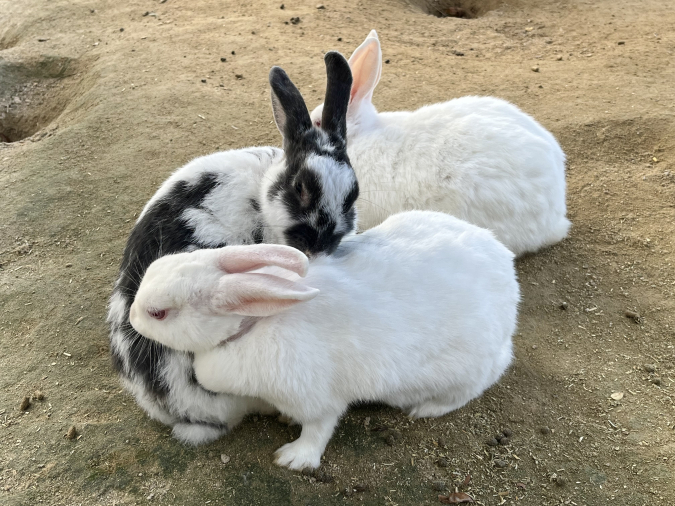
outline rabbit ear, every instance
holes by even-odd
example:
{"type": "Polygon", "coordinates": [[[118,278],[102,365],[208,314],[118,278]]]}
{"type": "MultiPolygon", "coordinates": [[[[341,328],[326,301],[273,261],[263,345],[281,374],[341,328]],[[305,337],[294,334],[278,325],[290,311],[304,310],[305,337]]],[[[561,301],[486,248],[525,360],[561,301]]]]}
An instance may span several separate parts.
{"type": "Polygon", "coordinates": [[[218,256],[218,268],[228,273],[241,273],[261,268],[267,266],[277,266],[296,273],[303,277],[307,274],[308,266],[308,259],[306,255],[297,249],[288,246],[269,244],[259,244],[257,245],[233,246],[222,248],[218,256]]]}
{"type": "Polygon", "coordinates": [[[322,129],[330,133],[335,133],[342,139],[346,139],[346,116],[350,98],[350,92],[352,85],[352,76],[349,64],[345,58],[338,52],[334,51],[329,51],[324,58],[327,75],[327,86],[321,124],[322,129]]]}
{"type": "Polygon", "coordinates": [[[272,275],[256,273],[224,275],[220,280],[212,295],[212,307],[220,312],[233,313],[244,316],[255,316],[262,317],[274,315],[285,310],[298,303],[312,299],[319,294],[319,290],[272,275]]]}
{"type": "Polygon", "coordinates": [[[278,128],[284,139],[284,148],[286,149],[295,143],[306,130],[310,129],[312,124],[309,113],[303,98],[298,89],[292,82],[284,70],[276,66],[271,69],[269,76],[269,80],[271,87],[271,96],[274,118],[278,128]]]}
{"type": "Polygon", "coordinates": [[[380,45],[376,32],[373,29],[365,40],[354,52],[348,61],[351,68],[354,82],[351,91],[351,104],[357,104],[364,100],[371,100],[373,92],[381,77],[382,65],[382,57],[380,45]]]}

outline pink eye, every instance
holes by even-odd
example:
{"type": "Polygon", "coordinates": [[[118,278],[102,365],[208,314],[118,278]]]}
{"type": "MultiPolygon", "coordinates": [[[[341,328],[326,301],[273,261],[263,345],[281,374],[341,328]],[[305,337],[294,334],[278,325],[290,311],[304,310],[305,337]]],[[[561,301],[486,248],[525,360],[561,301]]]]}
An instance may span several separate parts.
{"type": "Polygon", "coordinates": [[[164,310],[160,310],[150,309],[148,311],[149,316],[153,318],[159,320],[163,320],[166,316],[168,311],[164,310]]]}
{"type": "Polygon", "coordinates": [[[321,120],[318,120],[314,122],[315,126],[320,127],[321,125],[321,120]]]}

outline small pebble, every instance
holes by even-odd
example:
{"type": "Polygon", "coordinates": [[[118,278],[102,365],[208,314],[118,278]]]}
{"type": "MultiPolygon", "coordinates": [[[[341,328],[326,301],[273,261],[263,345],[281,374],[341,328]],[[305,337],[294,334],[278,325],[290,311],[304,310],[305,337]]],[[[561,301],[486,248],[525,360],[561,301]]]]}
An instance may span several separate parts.
{"type": "Polygon", "coordinates": [[[441,437],[439,437],[437,441],[439,446],[441,447],[445,447],[446,446],[446,442],[445,438],[441,437]]]}
{"type": "Polygon", "coordinates": [[[369,488],[367,484],[361,483],[359,483],[353,486],[354,493],[355,492],[359,493],[365,491],[369,488]]]}
{"type": "Polygon", "coordinates": [[[556,60],[558,61],[562,61],[563,60],[563,56],[557,56],[556,60]]]}
{"type": "Polygon", "coordinates": [[[508,462],[504,460],[500,459],[495,459],[494,462],[495,466],[499,468],[504,468],[508,466],[508,462]]]}
{"type": "Polygon", "coordinates": [[[35,391],[33,395],[33,399],[36,400],[40,401],[44,400],[45,396],[44,396],[43,392],[39,391],[35,391]]]}
{"type": "Polygon", "coordinates": [[[283,4],[281,4],[280,7],[281,10],[285,9],[285,5],[283,4]]]}
{"type": "Polygon", "coordinates": [[[300,17],[292,17],[290,20],[291,24],[296,25],[300,23],[301,21],[300,17]]]}
{"type": "Polygon", "coordinates": [[[625,317],[632,319],[637,323],[639,323],[640,319],[640,314],[631,310],[626,310],[624,313],[625,317]]]}
{"type": "Polygon", "coordinates": [[[388,64],[390,63],[390,59],[386,59],[388,60],[384,60],[386,61],[383,63],[388,64]]]}
{"type": "Polygon", "coordinates": [[[31,405],[29,397],[24,397],[19,406],[20,411],[27,411],[31,405]]]}
{"type": "Polygon", "coordinates": [[[206,83],[208,81],[206,79],[202,79],[201,81],[202,83],[206,83]]]}
{"type": "Polygon", "coordinates": [[[339,37],[338,36],[337,41],[342,41],[342,39],[343,38],[339,37]]]}
{"type": "Polygon", "coordinates": [[[564,486],[566,483],[566,482],[565,478],[561,476],[557,476],[555,480],[556,485],[560,486],[564,486]]]}
{"type": "Polygon", "coordinates": [[[497,446],[499,443],[497,439],[495,438],[490,438],[485,441],[485,443],[489,446],[497,446]]]}
{"type": "Polygon", "coordinates": [[[221,454],[220,457],[221,461],[223,464],[227,464],[230,462],[230,458],[229,456],[225,454],[221,454]]]}
{"type": "Polygon", "coordinates": [[[384,440],[387,445],[392,446],[401,439],[401,433],[394,429],[385,429],[380,433],[380,437],[384,440]]]}
{"type": "Polygon", "coordinates": [[[244,77],[243,74],[235,74],[236,79],[240,80],[245,78],[244,77]]]}
{"type": "Polygon", "coordinates": [[[67,263],[66,262],[65,267],[68,268],[72,267],[73,264],[71,263],[67,263]]]}
{"type": "Polygon", "coordinates": [[[552,432],[550,428],[546,426],[543,426],[539,427],[539,432],[544,435],[550,435],[552,432]]]}
{"type": "Polygon", "coordinates": [[[501,433],[494,435],[494,440],[495,438],[498,442],[499,441],[505,436],[501,433]]]}
{"type": "Polygon", "coordinates": [[[534,72],[539,72],[540,69],[539,66],[535,65],[536,66],[532,66],[531,69],[534,72]]]}
{"type": "Polygon", "coordinates": [[[654,373],[656,369],[656,366],[653,364],[644,364],[643,367],[646,372],[650,373],[654,373]]]}
{"type": "Polygon", "coordinates": [[[513,433],[513,431],[509,428],[505,428],[502,432],[504,436],[508,437],[512,437],[513,433]]]}
{"type": "Polygon", "coordinates": [[[228,60],[224,57],[221,57],[220,60],[221,62],[225,62],[228,60]]]}
{"type": "Polygon", "coordinates": [[[657,377],[652,379],[651,378],[651,383],[658,386],[661,385],[661,379],[657,377]]]}
{"type": "Polygon", "coordinates": [[[71,426],[68,430],[65,436],[67,439],[72,440],[76,438],[78,434],[75,426],[71,426]]]}
{"type": "Polygon", "coordinates": [[[567,310],[568,308],[568,303],[564,301],[558,306],[563,310],[567,310]]]}
{"type": "Polygon", "coordinates": [[[449,463],[447,459],[443,458],[439,458],[436,462],[437,466],[443,468],[445,468],[449,466],[449,463]]]}
{"type": "Polygon", "coordinates": [[[325,9],[325,6],[322,4],[318,4],[317,6],[316,4],[316,9],[321,10],[325,9]]]}
{"type": "Polygon", "coordinates": [[[318,482],[325,483],[332,483],[334,480],[333,476],[328,473],[324,471],[319,469],[314,472],[314,476],[318,482]]]}
{"type": "Polygon", "coordinates": [[[124,28],[120,28],[119,31],[122,32],[124,31],[124,28]]]}
{"type": "Polygon", "coordinates": [[[447,490],[446,483],[443,481],[436,481],[432,483],[432,489],[439,492],[447,490]]]}
{"type": "Polygon", "coordinates": [[[507,437],[502,437],[499,441],[499,445],[505,446],[510,444],[510,439],[507,437]]]}
{"type": "Polygon", "coordinates": [[[625,41],[618,41],[618,45],[625,45],[625,41]]]}

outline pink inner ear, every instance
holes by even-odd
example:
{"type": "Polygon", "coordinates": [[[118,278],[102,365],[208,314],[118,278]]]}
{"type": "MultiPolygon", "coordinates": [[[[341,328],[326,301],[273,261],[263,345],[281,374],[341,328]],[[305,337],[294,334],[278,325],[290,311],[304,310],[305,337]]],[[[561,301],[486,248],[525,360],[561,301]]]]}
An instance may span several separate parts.
{"type": "Polygon", "coordinates": [[[268,266],[277,266],[294,272],[301,276],[305,276],[308,268],[308,259],[302,252],[288,246],[265,244],[258,245],[236,246],[222,248],[218,263],[218,268],[228,273],[242,273],[268,266]]]}
{"type": "Polygon", "coordinates": [[[349,63],[353,76],[353,84],[351,89],[350,104],[357,95],[361,99],[369,95],[374,87],[378,78],[376,74],[373,80],[373,73],[377,64],[379,55],[379,47],[377,42],[373,42],[372,39],[366,39],[362,45],[357,49],[350,59],[349,63]]]}
{"type": "Polygon", "coordinates": [[[239,273],[223,275],[213,293],[212,306],[220,312],[231,313],[247,316],[269,316],[280,312],[297,303],[313,299],[319,292],[318,290],[289,280],[268,274],[254,273],[239,273]]]}
{"type": "Polygon", "coordinates": [[[232,306],[228,309],[232,312],[240,315],[255,316],[263,317],[278,313],[302,301],[293,299],[271,301],[262,299],[260,300],[251,299],[249,300],[241,301],[240,303],[232,306]]]}

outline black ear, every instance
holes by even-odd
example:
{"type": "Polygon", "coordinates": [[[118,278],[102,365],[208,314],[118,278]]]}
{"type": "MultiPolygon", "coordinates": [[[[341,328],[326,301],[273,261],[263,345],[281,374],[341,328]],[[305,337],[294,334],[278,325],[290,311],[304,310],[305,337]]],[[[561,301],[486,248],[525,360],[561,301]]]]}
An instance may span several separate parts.
{"type": "Polygon", "coordinates": [[[302,96],[283,69],[275,66],[271,70],[269,76],[269,80],[271,87],[271,96],[274,118],[278,128],[284,139],[284,148],[288,149],[288,143],[293,144],[305,132],[311,128],[312,124],[308,110],[302,96]]]}
{"type": "Polygon", "coordinates": [[[352,75],[351,70],[347,61],[339,52],[333,51],[329,51],[324,57],[327,75],[327,85],[321,126],[325,131],[337,134],[342,140],[346,139],[346,116],[349,103],[352,83],[352,75]]]}

